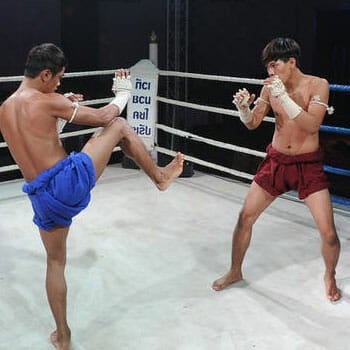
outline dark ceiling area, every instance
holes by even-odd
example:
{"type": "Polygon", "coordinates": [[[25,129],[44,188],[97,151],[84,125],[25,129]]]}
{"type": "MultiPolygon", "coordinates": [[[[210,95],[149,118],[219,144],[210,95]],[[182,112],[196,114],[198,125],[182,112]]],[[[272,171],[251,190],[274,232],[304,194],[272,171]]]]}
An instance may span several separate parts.
{"type": "MultiPolygon", "coordinates": [[[[142,59],[149,57],[150,36],[153,31],[157,35],[159,69],[228,76],[264,79],[266,72],[260,60],[261,49],[274,37],[283,36],[292,37],[300,43],[302,50],[302,71],[326,78],[330,84],[348,84],[350,80],[350,41],[347,28],[350,15],[350,1],[332,0],[296,0],[282,6],[280,0],[91,0],[2,0],[0,4],[0,37],[2,44],[2,56],[0,60],[1,76],[22,75],[24,62],[27,52],[32,46],[42,42],[53,42],[62,47],[68,59],[68,72],[110,69],[121,67],[130,67],[142,59]]],[[[171,111],[160,105],[159,116],[162,122],[169,122],[170,115],[176,120],[176,124],[190,131],[227,142],[233,142],[243,146],[247,143],[253,143],[257,150],[264,150],[273,132],[270,126],[265,126],[254,132],[254,136],[235,120],[213,114],[177,108],[171,111]]],[[[191,79],[167,85],[160,79],[158,94],[192,102],[232,109],[232,94],[240,85],[191,79]]],[[[321,134],[321,141],[326,151],[326,161],[333,165],[350,168],[349,162],[343,154],[349,154],[348,136],[321,134]]],[[[350,127],[350,118],[347,105],[348,93],[331,92],[330,101],[337,111],[334,116],[324,118],[326,124],[345,128],[350,127]]],[[[70,86],[68,82],[66,87],[77,89],[87,97],[106,96],[110,91],[109,82],[90,79],[82,81],[79,85],[70,86]]],[[[224,152],[197,148],[188,144],[185,148],[191,152],[197,151],[215,159],[220,156],[229,165],[235,157],[224,152]]],[[[0,86],[1,100],[5,98],[16,88],[16,83],[7,83],[0,86]]],[[[184,147],[183,143],[179,141],[177,147],[184,147]]],[[[251,168],[257,167],[254,161],[251,168]]],[[[165,144],[170,142],[164,137],[165,144]]]]}

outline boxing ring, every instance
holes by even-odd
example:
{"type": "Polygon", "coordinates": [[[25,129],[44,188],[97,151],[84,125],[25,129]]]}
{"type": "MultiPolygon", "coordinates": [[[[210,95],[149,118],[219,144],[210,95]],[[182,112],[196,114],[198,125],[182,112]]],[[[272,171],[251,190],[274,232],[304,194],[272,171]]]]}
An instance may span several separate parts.
{"type": "MultiPolygon", "coordinates": [[[[350,332],[347,325],[350,315],[350,278],[348,264],[350,257],[349,198],[332,195],[336,225],[343,246],[337,272],[338,284],[344,297],[334,305],[326,301],[322,284],[323,262],[319,250],[319,236],[308,211],[292,192],[280,197],[263,214],[254,228],[253,238],[244,267],[245,280],[221,292],[213,292],[211,282],[227,270],[230,255],[232,230],[253,174],[211,162],[198,156],[184,152],[186,161],[196,166],[193,176],[178,178],[166,192],[157,192],[150,181],[137,169],[123,168],[120,162],[110,164],[93,191],[91,205],[74,219],[68,243],[68,316],[73,333],[73,349],[212,350],[246,350],[251,349],[282,350],[310,350],[347,349],[350,332]]],[[[18,178],[0,182],[0,214],[1,218],[0,265],[0,349],[49,349],[50,345],[45,340],[53,326],[44,290],[45,258],[43,248],[32,221],[30,203],[21,191],[22,180],[18,174],[18,168],[13,162],[0,166],[0,173],[16,173],[18,178]]],[[[156,131],[214,147],[259,158],[264,157],[264,152],[212,139],[156,121],[156,131]]],[[[158,70],[160,79],[167,78],[213,80],[217,82],[259,86],[262,80],[158,70]]],[[[238,113],[234,110],[173,99],[158,95],[156,103],[218,114],[225,118],[238,118],[238,113]]],[[[94,128],[66,128],[60,136],[64,140],[77,139],[82,142],[98,129],[94,128]]],[[[66,73],[63,79],[72,80],[88,77],[104,77],[109,88],[113,70],[66,73]]],[[[165,147],[156,137],[152,151],[160,155],[173,156],[177,150],[165,147]]],[[[350,129],[322,124],[321,132],[349,135],[350,129]]],[[[349,177],[350,171],[325,164],[325,172],[349,177]]],[[[111,96],[85,100],[82,104],[96,106],[109,103],[111,96]]],[[[1,84],[18,83],[23,77],[0,77],[1,84]]],[[[332,93],[350,92],[348,86],[330,85],[332,93]]],[[[6,155],[6,142],[0,142],[0,151],[6,155]]],[[[274,123],[274,118],[267,116],[264,123],[274,123]]],[[[121,154],[117,146],[113,153],[121,154]]]]}
{"type": "MultiPolygon", "coordinates": [[[[167,125],[156,123],[156,128],[172,135],[175,135],[193,141],[204,143],[208,145],[257,157],[263,158],[267,153],[243,147],[241,147],[207,138],[182,130],[176,129],[167,125]]],[[[258,79],[244,78],[179,72],[159,70],[159,77],[169,77],[211,80],[229,83],[238,83],[242,86],[253,85],[262,85],[262,80],[258,79]]],[[[161,103],[214,113],[231,117],[240,117],[237,110],[209,106],[157,96],[157,101],[161,103]]],[[[235,176],[242,179],[252,180],[254,174],[247,173],[223,166],[185,154],[185,160],[202,166],[235,176]]],[[[73,73],[66,73],[64,78],[77,78],[99,76],[113,76],[114,70],[104,70],[102,71],[79,72],[73,73]]],[[[345,135],[350,135],[350,129],[336,126],[321,125],[320,130],[321,133],[329,133],[345,135]]],[[[86,128],[83,130],[65,132],[60,135],[61,139],[77,137],[94,133],[99,128],[86,128]]],[[[326,173],[335,174],[345,177],[350,177],[350,169],[346,169],[332,166],[325,164],[324,169],[326,173]]],[[[333,204],[339,204],[347,209],[350,207],[350,199],[342,196],[331,195],[333,204]]],[[[350,92],[350,85],[329,84],[331,93],[346,93],[350,92]]],[[[91,99],[83,102],[80,104],[92,106],[109,103],[112,99],[110,96],[105,98],[91,99]]],[[[152,147],[154,151],[163,154],[174,156],[176,150],[170,150],[158,145],[156,139],[152,147]]],[[[21,81],[22,76],[16,76],[14,77],[0,77],[0,83],[21,81]]],[[[0,166],[0,172],[6,172],[18,169],[16,164],[0,166]]],[[[263,121],[271,124],[275,122],[274,117],[266,116],[263,121]]],[[[0,142],[0,148],[6,148],[7,146],[5,142],[0,142]]],[[[120,151],[120,148],[116,147],[114,151],[120,151]]]]}

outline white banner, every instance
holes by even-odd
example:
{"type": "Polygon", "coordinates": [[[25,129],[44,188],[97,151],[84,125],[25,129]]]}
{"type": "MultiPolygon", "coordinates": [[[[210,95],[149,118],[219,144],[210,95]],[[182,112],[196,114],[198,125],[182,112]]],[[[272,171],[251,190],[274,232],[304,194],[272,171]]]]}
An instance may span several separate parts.
{"type": "Polygon", "coordinates": [[[140,61],[130,68],[131,79],[133,88],[132,95],[128,103],[127,110],[127,117],[128,123],[132,126],[135,131],[143,140],[148,150],[152,150],[155,144],[156,132],[155,127],[157,116],[157,101],[156,99],[158,87],[158,70],[150,60],[145,59],[140,61]]]}

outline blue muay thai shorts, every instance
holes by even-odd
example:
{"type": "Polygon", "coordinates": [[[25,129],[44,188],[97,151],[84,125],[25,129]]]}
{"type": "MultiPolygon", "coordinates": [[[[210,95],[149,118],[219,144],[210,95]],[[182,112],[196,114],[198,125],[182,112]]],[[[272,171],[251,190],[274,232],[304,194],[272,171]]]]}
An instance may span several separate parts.
{"type": "Polygon", "coordinates": [[[95,176],[94,167],[91,158],[83,152],[77,153],[73,151],[70,155],[60,161],[52,167],[43,171],[33,180],[24,184],[22,188],[23,192],[27,193],[31,202],[34,213],[33,221],[38,227],[47,231],[57,226],[66,227],[71,225],[73,216],[75,216],[88,206],[91,197],[90,193],[95,184],[95,176]]]}

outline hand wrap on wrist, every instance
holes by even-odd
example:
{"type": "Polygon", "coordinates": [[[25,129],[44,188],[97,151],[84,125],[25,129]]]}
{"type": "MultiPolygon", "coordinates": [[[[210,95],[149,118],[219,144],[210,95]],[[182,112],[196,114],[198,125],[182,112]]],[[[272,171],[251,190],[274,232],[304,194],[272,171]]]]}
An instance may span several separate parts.
{"type": "Polygon", "coordinates": [[[297,117],[303,110],[296,102],[289,97],[285,89],[285,87],[283,83],[280,79],[279,77],[274,77],[272,80],[271,84],[267,85],[267,86],[270,90],[272,95],[277,98],[277,99],[282,107],[285,111],[289,118],[289,119],[293,119],[297,117]]]}
{"type": "Polygon", "coordinates": [[[249,107],[248,101],[250,97],[250,96],[249,92],[245,89],[240,89],[234,96],[233,102],[237,108],[239,112],[240,118],[241,121],[246,124],[252,121],[253,117],[252,113],[249,107]]]}
{"type": "Polygon", "coordinates": [[[121,113],[127,104],[131,94],[132,86],[130,76],[123,78],[117,77],[113,79],[112,91],[114,92],[115,96],[115,97],[111,102],[111,104],[115,104],[119,109],[119,114],[121,113]]]}

